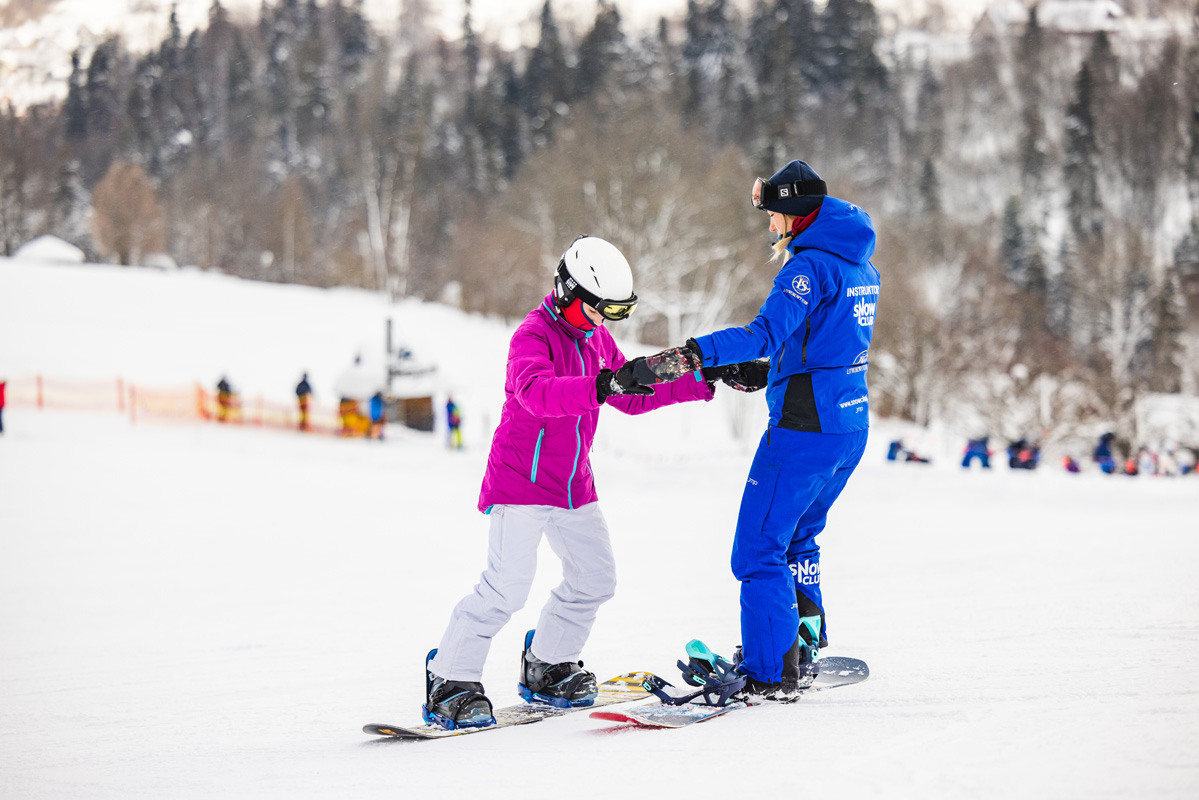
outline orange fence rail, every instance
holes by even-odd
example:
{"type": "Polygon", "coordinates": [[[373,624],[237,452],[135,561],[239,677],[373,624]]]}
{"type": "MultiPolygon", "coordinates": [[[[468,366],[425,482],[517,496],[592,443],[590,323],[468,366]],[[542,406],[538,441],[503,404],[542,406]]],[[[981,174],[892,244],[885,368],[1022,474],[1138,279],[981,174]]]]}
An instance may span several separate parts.
{"type": "Polygon", "coordinates": [[[307,419],[303,425],[299,406],[269,402],[261,395],[247,399],[235,394],[222,397],[199,386],[169,388],[151,387],[127,383],[121,378],[105,381],[67,381],[36,376],[8,380],[6,387],[7,405],[62,410],[127,413],[134,424],[147,419],[204,420],[233,425],[244,425],[278,429],[298,430],[329,435],[362,435],[361,414],[342,416],[338,410],[309,403],[307,419]]]}

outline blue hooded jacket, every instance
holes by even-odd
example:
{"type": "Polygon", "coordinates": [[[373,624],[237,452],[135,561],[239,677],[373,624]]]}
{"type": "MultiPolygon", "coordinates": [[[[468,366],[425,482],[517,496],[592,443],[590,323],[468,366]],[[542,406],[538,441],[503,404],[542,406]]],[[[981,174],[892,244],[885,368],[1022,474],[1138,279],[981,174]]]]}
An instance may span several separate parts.
{"type": "Polygon", "coordinates": [[[770,381],[766,391],[771,426],[823,433],[847,433],[869,428],[867,381],[868,356],[880,286],[879,273],[869,260],[875,249],[875,230],[868,214],[854,204],[826,196],[814,223],[789,243],[790,256],[774,280],[772,290],[753,321],[748,326],[728,328],[696,339],[706,366],[731,364],[769,356],[771,363],[770,381]]]}

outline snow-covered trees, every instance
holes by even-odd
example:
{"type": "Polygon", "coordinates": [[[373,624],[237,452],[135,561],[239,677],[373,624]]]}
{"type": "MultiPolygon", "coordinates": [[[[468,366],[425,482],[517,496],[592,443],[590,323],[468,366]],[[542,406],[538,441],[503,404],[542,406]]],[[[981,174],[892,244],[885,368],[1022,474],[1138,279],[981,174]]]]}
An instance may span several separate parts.
{"type": "Polygon", "coordinates": [[[1100,414],[1119,415],[1141,387],[1199,386],[1196,321],[1199,310],[1199,47],[1193,33],[1172,37],[1058,31],[1035,12],[1007,28],[979,28],[966,51],[949,54],[950,42],[887,30],[869,0],[689,0],[683,13],[646,31],[628,30],[614,0],[601,0],[590,19],[573,19],[548,0],[528,20],[529,43],[511,51],[477,32],[467,4],[459,38],[442,38],[427,0],[404,0],[395,30],[383,34],[366,22],[362,0],[264,0],[256,24],[238,23],[214,0],[205,31],[187,32],[172,24],[159,47],[133,56],[114,38],[76,56],[65,103],[0,119],[0,238],[8,251],[39,232],[55,233],[94,253],[87,224],[86,204],[115,162],[139,165],[164,214],[165,247],[179,260],[259,279],[370,286],[401,295],[439,297],[449,281],[460,281],[465,306],[508,315],[521,313],[546,289],[546,272],[573,235],[584,231],[611,238],[631,253],[644,303],[636,321],[642,335],[663,342],[752,316],[759,299],[768,239],[744,197],[749,181],[796,157],[812,162],[836,194],[866,207],[881,234],[876,258],[884,283],[871,377],[881,406],[919,419],[959,399],[1006,398],[1038,386],[1037,414],[1084,402],[1100,414]],[[1073,381],[1091,386],[1091,394],[1055,390],[1073,381]]]}

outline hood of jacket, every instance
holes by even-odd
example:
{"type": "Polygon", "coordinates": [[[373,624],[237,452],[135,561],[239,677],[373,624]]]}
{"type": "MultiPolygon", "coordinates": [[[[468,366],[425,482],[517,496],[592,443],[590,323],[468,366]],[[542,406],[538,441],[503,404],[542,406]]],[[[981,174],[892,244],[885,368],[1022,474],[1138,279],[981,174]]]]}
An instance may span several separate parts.
{"type": "Polygon", "coordinates": [[[867,262],[874,253],[876,242],[875,230],[869,215],[860,207],[835,197],[826,197],[814,223],[793,239],[787,249],[793,254],[802,249],[816,249],[829,253],[852,263],[859,264],[867,262]]]}

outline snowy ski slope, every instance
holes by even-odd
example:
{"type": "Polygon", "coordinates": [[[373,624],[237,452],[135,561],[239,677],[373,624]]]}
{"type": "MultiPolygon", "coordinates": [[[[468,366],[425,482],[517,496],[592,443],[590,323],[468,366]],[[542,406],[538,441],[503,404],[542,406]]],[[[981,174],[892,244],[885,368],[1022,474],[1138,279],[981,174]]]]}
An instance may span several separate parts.
{"type": "MultiPolygon", "coordinates": [[[[893,427],[883,422],[822,537],[832,652],[869,660],[871,680],[786,707],[760,707],[679,731],[628,730],[579,715],[483,735],[431,743],[375,743],[359,732],[363,723],[414,721],[423,694],[422,659],[484,562],[486,520],[473,509],[487,451],[479,429],[463,453],[444,450],[440,436],[393,429],[383,444],[187,422],[137,424],[121,416],[8,407],[0,440],[0,798],[31,798],[480,796],[600,798],[737,795],[857,798],[1192,798],[1199,795],[1199,480],[957,470],[944,458],[930,466],[886,464],[882,454],[893,427]]],[[[0,259],[0,374],[123,375],[145,381],[203,380],[226,368],[258,390],[287,392],[301,361],[325,380],[360,341],[371,342],[388,310],[372,295],[251,284],[219,276],[95,267],[44,267],[0,259]]],[[[671,677],[685,642],[695,636],[728,653],[738,641],[737,585],[727,570],[731,534],[760,416],[744,440],[729,434],[731,406],[712,403],[631,419],[606,411],[593,461],[621,572],[617,597],[603,608],[584,659],[600,678],[639,667],[671,677]]],[[[508,327],[443,308],[410,304],[401,331],[463,396],[467,418],[498,404],[508,327]]],[[[484,681],[497,703],[513,702],[520,640],[559,575],[547,549],[530,603],[495,640],[484,681]]]]}

